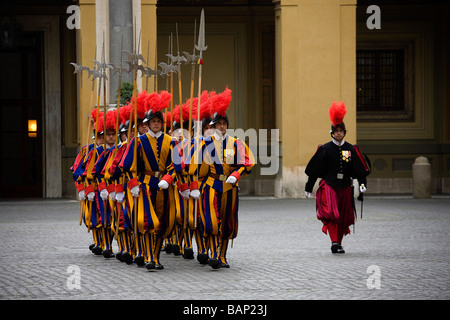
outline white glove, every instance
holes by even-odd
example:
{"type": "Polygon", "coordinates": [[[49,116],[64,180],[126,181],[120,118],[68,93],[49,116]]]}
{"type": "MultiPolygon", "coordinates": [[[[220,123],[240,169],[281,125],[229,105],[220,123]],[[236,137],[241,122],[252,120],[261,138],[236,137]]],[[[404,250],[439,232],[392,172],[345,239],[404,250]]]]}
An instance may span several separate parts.
{"type": "Polygon", "coordinates": [[[164,180],[162,180],[158,183],[158,187],[162,189],[167,189],[169,186],[168,182],[164,180]]]}
{"type": "Polygon", "coordinates": [[[225,182],[231,184],[235,184],[237,182],[237,178],[233,176],[229,176],[226,180],[225,182]]]}
{"type": "Polygon", "coordinates": [[[109,197],[111,201],[115,201],[115,191],[112,191],[109,195],[109,197]]]}
{"type": "Polygon", "coordinates": [[[87,196],[88,200],[92,202],[93,201],[94,201],[95,196],[95,192],[91,192],[87,194],[87,196]]]}
{"type": "Polygon", "coordinates": [[[361,184],[360,187],[360,192],[363,193],[367,190],[364,184],[361,184]]]}
{"type": "Polygon", "coordinates": [[[133,197],[139,197],[139,194],[140,190],[138,185],[133,187],[132,186],[131,190],[130,190],[133,197]]]}
{"type": "Polygon", "coordinates": [[[183,198],[187,200],[188,198],[189,200],[190,191],[191,190],[187,189],[183,191],[182,190],[181,194],[183,198]]]}
{"type": "Polygon", "coordinates": [[[115,196],[116,201],[120,202],[118,203],[123,203],[125,196],[123,192],[118,192],[120,193],[116,193],[115,196]]]}
{"type": "Polygon", "coordinates": [[[192,198],[196,200],[199,199],[200,195],[200,191],[197,189],[195,189],[191,191],[190,194],[192,198]]]}
{"type": "Polygon", "coordinates": [[[100,196],[103,201],[107,200],[108,196],[108,191],[106,189],[102,189],[100,192],[100,196]]]}
{"type": "Polygon", "coordinates": [[[305,195],[308,199],[309,198],[311,197],[311,193],[306,191],[305,190],[305,195]]]}
{"type": "Polygon", "coordinates": [[[79,199],[81,201],[86,199],[85,191],[83,190],[82,190],[78,193],[79,199]]]}

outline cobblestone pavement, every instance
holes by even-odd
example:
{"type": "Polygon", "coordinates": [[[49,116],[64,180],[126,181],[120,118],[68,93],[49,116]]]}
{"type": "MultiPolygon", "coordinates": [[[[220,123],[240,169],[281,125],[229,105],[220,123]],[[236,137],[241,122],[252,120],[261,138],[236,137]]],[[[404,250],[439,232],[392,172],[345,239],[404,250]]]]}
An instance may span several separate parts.
{"type": "Polygon", "coordinates": [[[353,233],[343,239],[345,254],[332,254],[328,237],[321,232],[321,223],[315,217],[315,199],[297,199],[241,198],[239,233],[227,255],[231,268],[214,270],[207,265],[201,265],[195,260],[188,260],[162,252],[161,257],[165,270],[153,271],[92,254],[88,249],[93,237],[84,226],[79,226],[79,202],[71,200],[48,200],[0,201],[0,229],[2,249],[0,257],[0,299],[5,300],[83,300],[90,299],[227,300],[275,300],[362,299],[366,300],[417,299],[450,299],[450,198],[443,197],[421,200],[404,197],[365,197],[363,219],[359,217],[360,205],[357,201],[358,219],[353,233]],[[74,287],[74,274],[79,275],[79,288],[74,287]]]}

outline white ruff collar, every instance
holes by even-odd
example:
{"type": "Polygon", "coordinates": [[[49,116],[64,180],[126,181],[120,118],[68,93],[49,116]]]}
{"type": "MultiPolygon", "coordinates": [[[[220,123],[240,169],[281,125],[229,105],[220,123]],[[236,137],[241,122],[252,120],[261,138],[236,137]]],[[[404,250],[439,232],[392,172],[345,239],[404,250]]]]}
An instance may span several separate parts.
{"type": "Polygon", "coordinates": [[[336,141],[333,137],[332,139],[333,143],[338,146],[342,146],[345,142],[344,137],[342,140],[340,145],[337,141],[337,139],[336,141]]]}
{"type": "Polygon", "coordinates": [[[152,137],[157,139],[158,138],[162,135],[162,131],[160,131],[156,133],[152,132],[154,131],[149,130],[148,134],[152,137]]]}
{"type": "Polygon", "coordinates": [[[217,140],[225,140],[227,136],[227,134],[226,134],[223,136],[219,133],[216,131],[213,135],[216,141],[217,140]]]}

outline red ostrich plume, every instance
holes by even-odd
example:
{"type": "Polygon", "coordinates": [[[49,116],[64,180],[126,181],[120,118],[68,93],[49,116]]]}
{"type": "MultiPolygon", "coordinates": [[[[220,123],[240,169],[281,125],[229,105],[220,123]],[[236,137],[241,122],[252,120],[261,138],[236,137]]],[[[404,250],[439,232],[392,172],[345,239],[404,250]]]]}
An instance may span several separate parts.
{"type": "Polygon", "coordinates": [[[168,107],[172,96],[170,93],[164,90],[161,90],[159,94],[160,98],[160,102],[156,109],[155,108],[154,112],[160,111],[168,107]]]}
{"type": "MultiPolygon", "coordinates": [[[[94,109],[91,113],[91,117],[93,122],[95,123],[97,119],[97,109],[94,109]]],[[[99,117],[103,117],[103,112],[101,111],[99,111],[98,115],[99,117]]]]}
{"type": "Polygon", "coordinates": [[[165,123],[170,124],[172,121],[172,113],[170,111],[166,111],[168,112],[163,113],[163,118],[165,123]]]}
{"type": "Polygon", "coordinates": [[[117,110],[111,110],[106,112],[106,131],[116,131],[116,124],[117,110]]]}
{"type": "MultiPolygon", "coordinates": [[[[136,108],[137,118],[142,120],[145,118],[146,108],[145,101],[148,95],[146,91],[144,90],[138,94],[136,102],[136,108]]],[[[131,114],[131,121],[134,122],[134,115],[135,101],[135,97],[133,96],[125,107],[129,107],[129,111],[131,114]]],[[[130,116],[130,114],[127,115],[130,116]]],[[[129,116],[128,119],[130,119],[129,116]]]]}
{"type": "Polygon", "coordinates": [[[97,132],[102,132],[104,129],[104,118],[102,113],[100,116],[99,114],[98,122],[97,120],[94,124],[94,131],[97,132]]]}
{"type": "Polygon", "coordinates": [[[221,93],[214,95],[210,96],[211,101],[210,108],[210,113],[212,114],[216,113],[221,116],[225,116],[228,108],[232,99],[231,92],[231,91],[227,86],[223,93],[221,93]]]}
{"type": "MultiPolygon", "coordinates": [[[[196,119],[197,118],[198,102],[198,97],[194,97],[192,100],[192,117],[196,119]]],[[[191,99],[189,98],[186,102],[186,103],[190,109],[191,102],[191,99]]],[[[203,100],[203,97],[202,98],[203,100]]]]}
{"type": "Polygon", "coordinates": [[[159,97],[157,93],[155,92],[149,93],[146,97],[144,102],[146,111],[148,112],[148,111],[152,110],[153,106],[159,99],[159,97]]]}
{"type": "Polygon", "coordinates": [[[188,112],[189,112],[191,104],[191,102],[192,100],[192,117],[195,118],[197,117],[198,101],[198,97],[195,97],[191,100],[190,98],[184,103],[186,104],[188,108],[188,112]]]}
{"type": "Polygon", "coordinates": [[[342,101],[339,103],[335,101],[334,100],[329,110],[329,116],[333,126],[336,126],[343,123],[343,120],[346,113],[346,108],[344,102],[342,101]]]}
{"type": "Polygon", "coordinates": [[[159,94],[157,93],[153,93],[148,95],[146,101],[147,110],[151,110],[154,113],[158,112],[168,107],[172,96],[168,91],[162,90],[159,94]]]}
{"type": "MultiPolygon", "coordinates": [[[[145,100],[145,98],[146,100],[148,93],[144,90],[138,94],[136,102],[137,102],[136,108],[137,114],[138,119],[144,120],[146,111],[145,100]]],[[[134,103],[133,106],[133,115],[134,113],[134,103]]]]}
{"type": "Polygon", "coordinates": [[[210,91],[204,99],[203,98],[203,93],[201,97],[204,100],[201,100],[200,109],[200,118],[201,120],[209,118],[213,115],[211,113],[211,109],[212,97],[213,97],[217,95],[215,91],[210,91]]]}
{"type": "MultiPolygon", "coordinates": [[[[183,119],[183,122],[189,119],[189,112],[190,104],[189,104],[186,103],[181,106],[181,110],[183,119]]],[[[173,121],[175,121],[178,123],[180,123],[181,118],[180,111],[180,105],[178,105],[174,108],[172,116],[173,117],[173,121]]]]}
{"type": "MultiPolygon", "coordinates": [[[[125,107],[125,108],[129,109],[126,111],[126,115],[128,117],[124,120],[131,120],[129,121],[134,122],[134,96],[130,101],[125,107]]],[[[138,116],[139,118],[139,115],[138,116]]]]}
{"type": "MultiPolygon", "coordinates": [[[[210,95],[207,90],[204,90],[201,95],[200,98],[200,120],[202,120],[210,117],[210,99],[209,95],[210,95]]],[[[198,113],[198,97],[197,97],[195,98],[194,98],[192,115],[194,119],[197,119],[198,113]]]]}
{"type": "Polygon", "coordinates": [[[119,111],[119,115],[120,119],[119,118],[120,124],[125,124],[126,121],[130,119],[130,105],[127,105],[120,107],[119,111]]]}
{"type": "Polygon", "coordinates": [[[183,121],[185,121],[189,120],[190,108],[190,101],[186,101],[182,106],[182,109],[183,121]]]}
{"type": "Polygon", "coordinates": [[[179,112],[180,107],[177,103],[173,109],[171,116],[172,116],[172,121],[176,121],[178,122],[180,118],[180,110],[179,112]]]}

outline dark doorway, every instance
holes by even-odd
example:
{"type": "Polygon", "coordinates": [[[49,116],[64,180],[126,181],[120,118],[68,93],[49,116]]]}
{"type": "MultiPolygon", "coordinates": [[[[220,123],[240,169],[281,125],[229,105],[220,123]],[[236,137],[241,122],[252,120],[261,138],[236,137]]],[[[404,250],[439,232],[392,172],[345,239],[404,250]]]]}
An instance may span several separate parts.
{"type": "Polygon", "coordinates": [[[24,197],[42,197],[43,193],[42,150],[42,84],[43,70],[42,66],[43,34],[39,32],[21,32],[15,37],[12,45],[0,45],[0,68],[2,76],[0,78],[0,135],[1,139],[0,158],[0,198],[24,197]]]}

